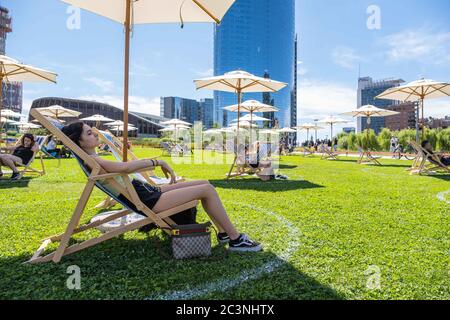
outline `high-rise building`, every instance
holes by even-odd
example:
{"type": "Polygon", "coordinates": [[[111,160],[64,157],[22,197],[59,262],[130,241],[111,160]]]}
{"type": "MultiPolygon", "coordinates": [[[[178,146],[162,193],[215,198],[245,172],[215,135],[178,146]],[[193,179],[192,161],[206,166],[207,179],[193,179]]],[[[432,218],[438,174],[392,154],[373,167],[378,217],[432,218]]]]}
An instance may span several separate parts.
{"type": "Polygon", "coordinates": [[[200,99],[199,102],[199,109],[201,114],[201,118],[203,123],[203,126],[208,129],[213,127],[214,123],[214,100],[209,98],[205,99],[200,99]]]}
{"type": "MultiPolygon", "coordinates": [[[[22,109],[22,84],[17,82],[7,83],[3,82],[3,88],[2,108],[10,109],[16,112],[21,113],[22,109]]],[[[12,32],[12,20],[9,14],[9,10],[5,8],[0,6],[0,54],[5,56],[6,50],[6,41],[8,33],[12,32]]]]}
{"type": "Polygon", "coordinates": [[[199,101],[192,99],[183,98],[179,97],[161,97],[160,104],[160,116],[165,118],[174,119],[179,119],[193,124],[197,121],[202,121],[203,125],[207,128],[211,128],[214,124],[213,117],[213,99],[200,99],[199,101]]]}
{"type": "MultiPolygon", "coordinates": [[[[386,109],[391,106],[400,103],[397,101],[374,98],[386,90],[393,87],[398,86],[405,81],[401,79],[386,79],[374,81],[371,77],[363,77],[358,79],[358,87],[357,106],[359,108],[365,105],[373,105],[379,108],[386,109]]],[[[373,117],[371,120],[370,128],[374,130],[377,135],[380,132],[382,128],[386,127],[384,117],[373,117]]],[[[367,126],[367,118],[363,117],[359,117],[357,121],[357,132],[359,133],[365,130],[367,126]]]]}
{"type": "MultiPolygon", "coordinates": [[[[295,0],[237,0],[230,9],[220,25],[214,26],[214,75],[221,75],[227,72],[240,69],[261,77],[268,73],[271,79],[288,83],[288,87],[270,95],[270,99],[280,111],[275,114],[273,123],[279,123],[279,126],[291,126],[297,119],[291,120],[295,113],[290,110],[296,106],[293,95],[296,63],[295,58],[295,0]]],[[[237,118],[237,113],[225,112],[222,107],[238,103],[236,94],[216,91],[214,95],[214,122],[218,122],[223,125],[228,125],[231,120],[237,118]]],[[[260,101],[264,98],[262,93],[243,93],[243,100],[254,99],[260,101]]]]}
{"type": "Polygon", "coordinates": [[[416,114],[417,102],[405,102],[401,103],[387,107],[386,109],[393,111],[399,112],[399,114],[391,116],[385,118],[385,127],[393,131],[397,131],[410,128],[412,129],[416,127],[416,114]]]}

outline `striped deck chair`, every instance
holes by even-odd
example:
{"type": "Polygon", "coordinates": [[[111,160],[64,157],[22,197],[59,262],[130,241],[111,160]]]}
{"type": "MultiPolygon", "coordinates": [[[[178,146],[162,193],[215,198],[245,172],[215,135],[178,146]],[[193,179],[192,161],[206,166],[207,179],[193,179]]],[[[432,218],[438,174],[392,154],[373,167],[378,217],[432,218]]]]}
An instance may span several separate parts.
{"type": "Polygon", "coordinates": [[[41,114],[37,109],[32,109],[29,113],[66,146],[71,150],[88,179],[87,183],[64,233],[52,236],[43,240],[41,245],[28,262],[33,263],[52,262],[57,263],[65,256],[80,251],[144,226],[153,223],[170,235],[174,233],[176,224],[170,217],[175,214],[194,207],[198,205],[198,200],[192,201],[165,211],[156,213],[147,207],[140,199],[133,186],[129,175],[117,173],[108,173],[90,156],[65,135],[61,131],[58,127],[41,114]],[[103,219],[80,226],[79,224],[90,196],[95,187],[123,205],[124,209],[103,219]],[[69,246],[69,242],[73,235],[96,227],[110,221],[129,215],[131,213],[136,213],[144,215],[144,219],[129,223],[121,227],[85,241],[69,246]],[[46,249],[52,242],[58,242],[59,246],[55,251],[45,254],[46,249]],[[121,196],[117,197],[113,189],[120,191],[121,196]]]}

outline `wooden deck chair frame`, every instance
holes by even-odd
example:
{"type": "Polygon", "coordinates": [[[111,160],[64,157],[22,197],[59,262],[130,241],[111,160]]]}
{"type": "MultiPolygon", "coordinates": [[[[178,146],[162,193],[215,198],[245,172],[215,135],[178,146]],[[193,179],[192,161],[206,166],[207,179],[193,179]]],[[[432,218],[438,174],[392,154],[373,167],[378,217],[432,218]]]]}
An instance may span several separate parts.
{"type": "MultiPolygon", "coordinates": [[[[232,165],[227,175],[227,180],[231,178],[242,177],[240,176],[255,174],[259,173],[262,170],[259,168],[255,168],[250,165],[246,160],[242,162],[243,163],[238,162],[238,156],[236,152],[235,152],[234,156],[234,160],[232,165]],[[231,173],[235,167],[236,168],[235,172],[231,173]]],[[[268,155],[270,151],[269,149],[265,150],[267,153],[265,156],[261,154],[265,151],[260,149],[260,157],[259,155],[260,160],[273,161],[268,155]]]]}
{"type": "Polygon", "coordinates": [[[413,163],[414,167],[411,172],[412,174],[416,173],[420,175],[425,174],[431,174],[437,171],[441,171],[445,173],[450,173],[450,167],[443,164],[439,157],[439,153],[432,154],[420,145],[415,142],[416,141],[411,141],[411,145],[419,152],[419,155],[420,161],[417,161],[417,163],[413,163]]]}
{"type": "MultiPolygon", "coordinates": [[[[41,137],[43,138],[41,142],[40,144],[39,142],[39,147],[34,153],[32,157],[28,163],[24,165],[18,166],[19,174],[19,179],[20,179],[27,174],[36,174],[40,176],[42,176],[46,174],[45,167],[42,154],[42,147],[45,145],[49,138],[49,136],[38,136],[36,137],[41,137]],[[35,157],[39,157],[40,169],[37,169],[31,166],[35,160],[37,158],[35,157]]],[[[15,145],[16,146],[18,146],[21,142],[21,140],[23,136],[21,136],[17,141],[15,145]]]]}
{"type": "Polygon", "coordinates": [[[321,154],[322,152],[321,160],[338,160],[337,156],[339,155],[333,151],[332,147],[326,146],[328,145],[323,145],[322,147],[321,154]]]}
{"type": "Polygon", "coordinates": [[[360,151],[360,154],[357,163],[359,164],[363,164],[372,163],[376,165],[381,166],[382,164],[377,160],[382,157],[376,157],[372,155],[370,150],[362,148],[361,146],[357,145],[357,147],[360,151]]]}
{"type": "MultiPolygon", "coordinates": [[[[64,233],[52,236],[43,240],[41,245],[28,262],[29,263],[39,263],[52,261],[55,263],[59,263],[62,257],[88,248],[113,238],[151,223],[155,223],[159,227],[168,234],[172,234],[174,222],[170,217],[175,214],[197,206],[199,201],[195,200],[159,213],[156,213],[150,209],[141,201],[132,184],[127,174],[111,173],[106,173],[104,169],[91,157],[57,128],[45,117],[36,109],[32,109],[29,113],[65,145],[69,148],[78,159],[84,171],[87,167],[91,168],[90,172],[85,172],[88,176],[88,181],[80,198],[68,225],[64,233]],[[106,180],[119,190],[124,197],[134,205],[136,209],[148,216],[141,220],[126,225],[80,243],[69,246],[69,241],[73,235],[96,227],[102,224],[127,215],[133,212],[128,208],[120,211],[100,221],[90,223],[83,225],[79,225],[87,203],[93,190],[96,186],[107,194],[107,190],[99,182],[106,180]],[[48,245],[53,242],[60,242],[56,251],[43,255],[48,245]],[[124,185],[118,183],[114,178],[119,176],[123,177],[124,185]]],[[[149,170],[151,168],[145,168],[139,171],[149,170]]]]}
{"type": "Polygon", "coordinates": [[[312,147],[304,147],[302,151],[302,156],[306,157],[310,157],[315,155],[315,149],[312,147]]]}

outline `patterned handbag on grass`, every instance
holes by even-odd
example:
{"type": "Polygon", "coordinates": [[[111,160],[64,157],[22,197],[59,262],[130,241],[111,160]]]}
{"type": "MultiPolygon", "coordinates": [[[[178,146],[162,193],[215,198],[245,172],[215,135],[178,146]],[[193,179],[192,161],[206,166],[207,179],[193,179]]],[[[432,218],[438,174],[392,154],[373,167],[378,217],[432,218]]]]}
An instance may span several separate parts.
{"type": "Polygon", "coordinates": [[[172,230],[171,241],[172,252],[175,259],[187,259],[199,257],[211,256],[211,221],[206,223],[202,224],[175,225],[172,230]]]}

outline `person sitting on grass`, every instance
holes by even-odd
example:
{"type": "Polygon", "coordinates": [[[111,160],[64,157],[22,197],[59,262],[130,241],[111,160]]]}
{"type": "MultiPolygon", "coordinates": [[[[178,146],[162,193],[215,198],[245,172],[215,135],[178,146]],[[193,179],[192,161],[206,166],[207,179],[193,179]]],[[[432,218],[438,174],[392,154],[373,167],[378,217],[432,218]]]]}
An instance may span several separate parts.
{"type": "Polygon", "coordinates": [[[170,175],[171,184],[166,186],[156,187],[133,180],[132,183],[139,197],[145,205],[156,213],[158,213],[194,200],[201,199],[202,205],[208,215],[219,230],[218,237],[219,244],[229,243],[229,251],[250,251],[254,252],[262,250],[261,244],[252,240],[245,234],[239,233],[228,217],[216,190],[208,181],[195,181],[176,183],[176,176],[173,170],[166,162],[161,160],[145,159],[126,162],[117,162],[105,160],[99,157],[96,152],[96,149],[100,143],[98,135],[93,132],[91,127],[81,122],[75,122],[65,126],[62,130],[71,140],[85,151],[89,155],[108,173],[132,173],[150,166],[156,167],[159,166],[168,178],[170,175]]]}
{"type": "Polygon", "coordinates": [[[0,154],[0,178],[4,175],[1,169],[1,166],[5,166],[10,168],[13,172],[10,180],[16,180],[20,179],[20,173],[16,166],[22,166],[28,164],[34,154],[39,148],[38,144],[36,143],[33,135],[28,133],[23,135],[20,142],[17,146],[2,148],[2,149],[10,152],[10,154],[0,154]]]}
{"type": "MultiPolygon", "coordinates": [[[[437,154],[435,154],[433,148],[431,144],[428,140],[426,140],[422,142],[422,148],[423,148],[432,155],[436,156],[441,162],[442,164],[446,166],[450,166],[450,156],[446,156],[437,154]]],[[[431,160],[429,161],[437,164],[439,164],[434,161],[433,162],[433,158],[432,158],[428,160],[431,160]]]]}

